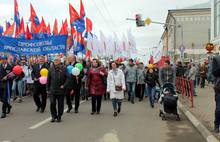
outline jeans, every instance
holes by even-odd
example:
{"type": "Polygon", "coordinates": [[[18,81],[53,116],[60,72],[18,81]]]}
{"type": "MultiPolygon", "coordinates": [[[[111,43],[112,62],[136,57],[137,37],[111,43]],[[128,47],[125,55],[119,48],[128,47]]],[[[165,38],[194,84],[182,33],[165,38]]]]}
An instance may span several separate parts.
{"type": "Polygon", "coordinates": [[[149,99],[151,106],[153,106],[155,101],[155,99],[156,87],[151,87],[149,86],[147,87],[149,99]]]}
{"type": "Polygon", "coordinates": [[[215,95],[216,108],[215,111],[215,119],[214,123],[216,127],[219,127],[220,125],[220,92],[216,92],[215,95]]]}
{"type": "Polygon", "coordinates": [[[15,81],[14,79],[13,83],[12,88],[13,95],[16,95],[16,88],[18,88],[18,94],[20,98],[23,96],[24,92],[24,86],[25,88],[24,83],[24,81],[22,80],[15,81]]]}
{"type": "Polygon", "coordinates": [[[147,84],[145,85],[144,96],[147,97],[148,95],[148,89],[146,88],[148,88],[147,84]]]}
{"type": "Polygon", "coordinates": [[[112,104],[114,111],[115,111],[119,110],[117,109],[122,107],[121,106],[122,103],[120,99],[112,99],[112,104]]]}
{"type": "Polygon", "coordinates": [[[135,82],[127,82],[127,85],[128,95],[131,101],[134,101],[135,94],[135,90],[136,84],[135,82]]]}

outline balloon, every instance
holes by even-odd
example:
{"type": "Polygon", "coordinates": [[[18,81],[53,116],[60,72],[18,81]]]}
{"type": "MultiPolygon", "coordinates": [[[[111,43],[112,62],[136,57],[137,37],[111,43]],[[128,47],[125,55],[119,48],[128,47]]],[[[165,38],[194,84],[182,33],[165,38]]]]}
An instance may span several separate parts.
{"type": "Polygon", "coordinates": [[[69,74],[71,74],[74,67],[70,65],[68,67],[67,65],[67,70],[69,74]]]}
{"type": "Polygon", "coordinates": [[[43,85],[45,85],[47,82],[47,77],[43,76],[42,75],[39,79],[39,82],[43,85]]]}
{"type": "Polygon", "coordinates": [[[74,76],[78,76],[80,73],[80,69],[76,67],[72,69],[72,73],[74,76]]]}
{"type": "Polygon", "coordinates": [[[23,71],[21,66],[16,65],[13,69],[12,72],[16,75],[20,75],[23,71]]]}
{"type": "Polygon", "coordinates": [[[41,69],[40,74],[41,76],[46,77],[48,76],[48,70],[46,68],[42,68],[44,69],[41,69]]]}
{"type": "Polygon", "coordinates": [[[74,66],[77,68],[81,71],[83,70],[83,65],[80,63],[78,63],[74,66]]]}
{"type": "Polygon", "coordinates": [[[123,61],[122,57],[120,57],[116,60],[121,63],[123,61]]]}
{"type": "Polygon", "coordinates": [[[61,53],[59,55],[61,59],[63,57],[63,53],[61,53]]]}
{"type": "Polygon", "coordinates": [[[54,61],[54,57],[52,56],[50,56],[50,61],[54,61]]]}

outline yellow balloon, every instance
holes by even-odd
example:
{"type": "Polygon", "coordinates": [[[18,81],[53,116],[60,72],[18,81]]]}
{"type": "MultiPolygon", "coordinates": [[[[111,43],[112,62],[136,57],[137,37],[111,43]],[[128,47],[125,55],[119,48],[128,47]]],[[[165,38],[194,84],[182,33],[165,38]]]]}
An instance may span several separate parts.
{"type": "Polygon", "coordinates": [[[154,67],[154,65],[153,64],[149,64],[148,67],[148,69],[153,69],[154,67]]]}
{"type": "Polygon", "coordinates": [[[41,69],[40,74],[42,76],[46,76],[44,77],[48,76],[48,70],[46,68],[42,68],[44,69],[41,69]]]}

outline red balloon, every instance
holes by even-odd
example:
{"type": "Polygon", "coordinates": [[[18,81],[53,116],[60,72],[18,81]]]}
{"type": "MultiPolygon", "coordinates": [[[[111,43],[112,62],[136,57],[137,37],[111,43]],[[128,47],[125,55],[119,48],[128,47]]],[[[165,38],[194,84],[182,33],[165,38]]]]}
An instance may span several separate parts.
{"type": "Polygon", "coordinates": [[[19,75],[23,72],[22,67],[17,65],[17,66],[14,67],[12,71],[15,75],[19,75]]]}
{"type": "Polygon", "coordinates": [[[121,63],[123,61],[122,57],[120,57],[116,60],[121,63]]]}
{"type": "Polygon", "coordinates": [[[63,57],[63,53],[61,53],[59,55],[61,59],[63,57]]]}
{"type": "Polygon", "coordinates": [[[138,59],[136,62],[136,65],[139,65],[140,63],[140,61],[138,59]]]}

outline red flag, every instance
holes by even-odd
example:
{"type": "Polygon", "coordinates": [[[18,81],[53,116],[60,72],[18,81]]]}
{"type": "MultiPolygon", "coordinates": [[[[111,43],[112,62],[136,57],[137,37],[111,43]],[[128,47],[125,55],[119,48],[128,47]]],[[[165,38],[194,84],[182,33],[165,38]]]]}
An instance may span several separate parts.
{"type": "Polygon", "coordinates": [[[30,19],[31,22],[37,24],[35,25],[40,25],[40,23],[36,13],[31,3],[30,5],[30,10],[31,14],[30,19]]]}
{"type": "Polygon", "coordinates": [[[36,24],[33,22],[31,24],[31,33],[37,34],[38,33],[38,29],[36,24]]]}
{"type": "Polygon", "coordinates": [[[8,36],[12,37],[14,33],[15,23],[14,23],[4,32],[4,36],[8,36]]]}
{"type": "Polygon", "coordinates": [[[89,58],[91,55],[91,51],[89,50],[87,50],[86,54],[86,58],[89,58]]]}
{"type": "Polygon", "coordinates": [[[31,39],[32,37],[31,33],[30,32],[28,24],[27,23],[26,30],[26,39],[31,39]]]}
{"type": "Polygon", "coordinates": [[[151,55],[150,57],[149,64],[154,64],[154,57],[151,55]]]}
{"type": "Polygon", "coordinates": [[[10,22],[6,21],[6,30],[9,29],[10,25],[11,26],[10,22]]]}
{"type": "Polygon", "coordinates": [[[57,19],[55,19],[53,30],[53,35],[58,35],[58,26],[57,19]]]}
{"type": "Polygon", "coordinates": [[[85,17],[85,13],[84,6],[82,0],[80,0],[80,18],[81,18],[85,17]]]}
{"type": "Polygon", "coordinates": [[[21,22],[19,31],[19,35],[24,35],[25,34],[25,30],[24,21],[22,17],[21,22]]]}
{"type": "Polygon", "coordinates": [[[47,31],[47,27],[45,23],[43,16],[39,27],[38,28],[38,33],[43,32],[41,33],[46,33],[47,31]]]}
{"type": "Polygon", "coordinates": [[[62,35],[68,35],[68,27],[67,18],[64,23],[62,21],[62,26],[60,31],[59,34],[62,35]]]}
{"type": "Polygon", "coordinates": [[[69,9],[70,19],[71,28],[72,26],[72,25],[75,20],[80,18],[78,13],[77,12],[70,3],[69,5],[69,9]]]}
{"type": "Polygon", "coordinates": [[[48,24],[47,29],[48,36],[49,35],[51,35],[51,31],[50,24],[48,24]]]}
{"type": "Polygon", "coordinates": [[[63,25],[64,34],[67,35],[68,35],[68,24],[67,19],[66,19],[63,25]]]}
{"type": "Polygon", "coordinates": [[[86,18],[86,28],[87,32],[91,32],[92,30],[92,21],[88,18],[86,18]]]}

